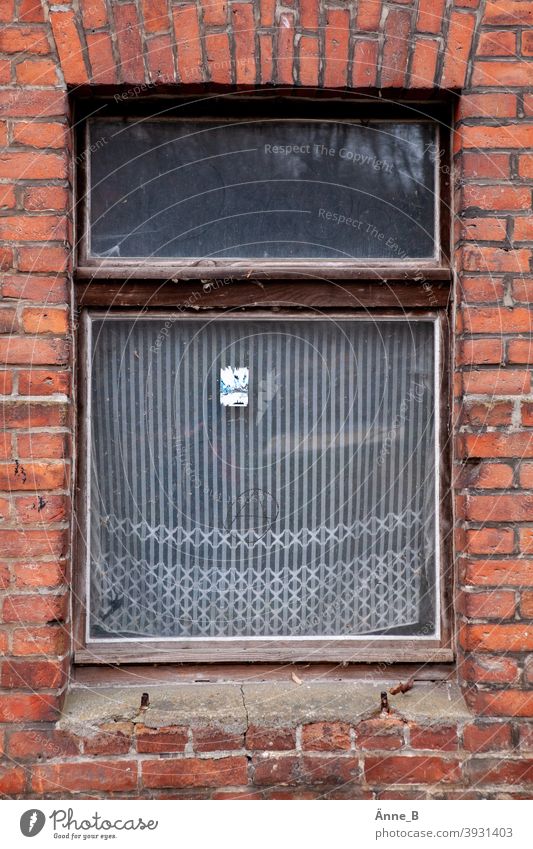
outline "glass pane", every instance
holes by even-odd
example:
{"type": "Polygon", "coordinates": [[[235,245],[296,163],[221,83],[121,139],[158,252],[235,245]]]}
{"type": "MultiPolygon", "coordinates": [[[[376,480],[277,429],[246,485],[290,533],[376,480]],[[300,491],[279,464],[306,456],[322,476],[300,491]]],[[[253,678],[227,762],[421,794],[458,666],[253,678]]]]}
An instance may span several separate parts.
{"type": "Polygon", "coordinates": [[[187,638],[432,635],[435,631],[436,604],[434,326],[430,321],[355,320],[177,319],[95,319],[92,324],[90,543],[90,631],[92,638],[136,637],[187,638]]]}
{"type": "Polygon", "coordinates": [[[133,122],[112,119],[90,121],[90,254],[100,257],[219,258],[327,258],[344,260],[352,258],[400,260],[412,258],[429,258],[435,255],[435,127],[430,123],[373,122],[365,125],[311,120],[217,122],[168,120],[133,122]]]}

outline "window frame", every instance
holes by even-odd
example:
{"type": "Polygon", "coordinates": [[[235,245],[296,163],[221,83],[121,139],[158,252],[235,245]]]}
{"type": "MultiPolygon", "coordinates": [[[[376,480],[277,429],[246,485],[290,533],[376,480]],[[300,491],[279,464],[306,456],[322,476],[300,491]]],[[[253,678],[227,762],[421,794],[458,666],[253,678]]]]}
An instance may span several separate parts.
{"type": "MultiPolygon", "coordinates": [[[[85,310],[80,330],[79,383],[80,390],[78,490],[78,535],[75,628],[76,642],[75,660],[83,663],[186,662],[228,662],[249,661],[272,662],[297,662],[388,661],[392,655],[399,661],[449,661],[453,659],[449,614],[450,558],[444,531],[447,526],[447,492],[444,457],[448,440],[448,425],[442,401],[448,394],[448,375],[446,347],[448,337],[446,316],[438,310],[397,311],[387,310],[372,311],[372,318],[379,320],[430,320],[435,326],[435,458],[437,477],[435,519],[438,542],[436,619],[440,626],[440,638],[358,636],[346,638],[259,638],[255,637],[215,639],[201,638],[168,638],[160,640],[149,638],[111,639],[87,639],[89,562],[88,525],[90,507],[89,466],[90,413],[89,394],[90,382],[89,375],[91,351],[89,330],[91,317],[105,318],[105,309],[85,310]]],[[[309,320],[327,317],[337,319],[369,320],[367,311],[352,309],[332,312],[300,311],[297,317],[309,320]]],[[[113,311],[113,316],[139,318],[146,315],[145,310],[113,311]]],[[[272,311],[254,310],[250,310],[250,318],[274,320],[272,311]]],[[[175,319],[176,312],[158,310],[149,312],[154,318],[175,319]]],[[[198,320],[198,313],[186,310],[178,321],[198,320]]],[[[206,310],[200,317],[207,319],[222,315],[219,311],[206,310]]],[[[294,318],[294,310],[276,312],[276,317],[294,318]]]]}
{"type": "Polygon", "coordinates": [[[76,231],[80,234],[76,244],[76,266],[78,279],[164,279],[185,280],[230,277],[237,280],[259,275],[263,279],[304,279],[310,276],[327,274],[330,279],[375,279],[408,280],[423,273],[426,278],[436,280],[450,279],[450,186],[451,162],[449,133],[439,131],[441,126],[450,127],[450,110],[445,102],[432,103],[382,102],[347,95],[331,100],[317,101],[304,97],[257,96],[252,98],[235,94],[229,99],[216,95],[192,98],[174,98],[162,109],[160,100],[158,109],[151,100],[136,105],[133,110],[128,102],[103,100],[97,108],[82,101],[76,111],[76,161],[78,165],[76,177],[76,231]],[[288,120],[341,120],[357,122],[365,121],[434,122],[436,127],[435,183],[435,254],[434,258],[394,260],[380,259],[283,259],[145,258],[104,258],[91,256],[89,252],[90,205],[89,178],[90,163],[88,137],[90,119],[125,119],[229,121],[254,118],[259,119],[288,120]]]}
{"type": "MultiPolygon", "coordinates": [[[[454,585],[452,550],[453,506],[450,486],[451,456],[451,349],[450,310],[451,180],[450,133],[440,133],[438,216],[441,252],[437,261],[399,261],[394,263],[326,260],[250,264],[250,259],[199,266],[172,260],[159,263],[136,261],[86,263],[83,234],[75,258],[75,306],[80,319],[77,335],[76,402],[75,536],[73,573],[74,661],[81,665],[165,663],[215,664],[268,663],[448,663],[454,659],[453,589],[454,585]],[[127,311],[129,315],[155,310],[182,317],[248,311],[254,317],[275,312],[281,317],[302,316],[342,317],[431,318],[438,328],[439,350],[436,403],[438,427],[437,459],[440,497],[436,513],[440,544],[438,567],[440,638],[352,638],[291,640],[251,638],[131,641],[86,641],[86,606],[88,479],[87,361],[90,355],[86,329],[89,311],[127,311]]],[[[253,98],[253,107],[259,115],[276,115],[309,109],[331,117],[352,113],[355,107],[361,119],[372,116],[390,120],[418,109],[445,127],[451,127],[451,107],[445,102],[394,103],[350,95],[317,101],[302,97],[271,95],[253,98]]],[[[84,151],[85,119],[107,107],[112,115],[153,115],[154,101],[136,103],[133,111],[128,100],[111,103],[107,98],[77,101],[74,108],[78,151],[84,151]]],[[[76,156],[76,232],[83,232],[87,224],[85,197],[87,175],[82,154],[76,156]]],[[[194,97],[191,110],[212,117],[227,110],[226,99],[217,94],[194,97]]],[[[169,113],[180,109],[185,101],[173,97],[168,108],[169,113]]]]}

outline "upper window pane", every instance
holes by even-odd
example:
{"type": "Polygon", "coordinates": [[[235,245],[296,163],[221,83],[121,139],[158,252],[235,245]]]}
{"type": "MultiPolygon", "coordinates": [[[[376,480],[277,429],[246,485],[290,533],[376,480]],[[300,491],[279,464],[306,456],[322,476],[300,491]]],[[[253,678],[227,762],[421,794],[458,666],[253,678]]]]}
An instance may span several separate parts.
{"type": "Polygon", "coordinates": [[[435,173],[436,125],[430,121],[412,122],[369,121],[364,124],[318,120],[148,120],[94,119],[89,122],[89,255],[96,258],[221,259],[379,259],[395,263],[411,259],[430,259],[436,256],[435,173]]]}

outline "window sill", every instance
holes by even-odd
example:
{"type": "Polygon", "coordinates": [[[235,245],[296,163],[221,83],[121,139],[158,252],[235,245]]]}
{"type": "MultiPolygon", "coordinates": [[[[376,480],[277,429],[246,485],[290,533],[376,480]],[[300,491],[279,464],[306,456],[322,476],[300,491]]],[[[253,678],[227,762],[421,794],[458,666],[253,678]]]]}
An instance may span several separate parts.
{"type": "MultiPolygon", "coordinates": [[[[99,733],[101,725],[112,723],[127,723],[153,729],[171,727],[214,727],[242,735],[250,728],[292,728],[318,722],[340,722],[353,724],[363,720],[382,716],[380,708],[380,694],[398,682],[392,681],[307,682],[221,683],[183,683],[166,686],[99,687],[74,685],[67,696],[59,727],[77,734],[99,733]],[[141,707],[143,693],[148,695],[148,707],[141,707]]],[[[389,697],[390,718],[425,725],[444,721],[454,723],[468,720],[471,716],[458,685],[451,682],[417,682],[409,692],[389,697]]]]}

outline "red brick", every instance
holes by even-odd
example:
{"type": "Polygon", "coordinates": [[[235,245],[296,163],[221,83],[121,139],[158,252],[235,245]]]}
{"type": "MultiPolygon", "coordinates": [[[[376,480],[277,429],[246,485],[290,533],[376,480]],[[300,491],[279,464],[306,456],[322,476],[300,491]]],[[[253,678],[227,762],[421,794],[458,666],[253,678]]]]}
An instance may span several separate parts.
{"type": "Polygon", "coordinates": [[[467,682],[472,682],[476,684],[503,684],[516,683],[518,679],[520,671],[516,660],[498,655],[487,655],[481,654],[474,657],[470,656],[461,666],[461,675],[463,680],[467,682]]]}
{"type": "Polygon", "coordinates": [[[381,69],[381,87],[404,87],[411,28],[411,14],[407,11],[396,9],[390,9],[385,23],[383,55],[381,69]]]}
{"type": "Polygon", "coordinates": [[[533,724],[528,723],[526,724],[520,724],[519,730],[520,738],[519,746],[522,751],[531,751],[533,748],[533,724]]]}
{"type": "Polygon", "coordinates": [[[334,723],[330,722],[319,722],[304,726],[302,734],[302,745],[303,749],[319,751],[345,750],[349,749],[351,744],[350,737],[350,727],[347,723],[338,722],[334,723]]]}
{"type": "Polygon", "coordinates": [[[508,750],[512,747],[511,736],[511,728],[510,724],[495,723],[487,725],[472,724],[465,726],[463,733],[464,748],[468,751],[477,753],[481,752],[500,751],[508,750]]]}
{"type": "MultiPolygon", "coordinates": [[[[51,427],[65,425],[67,421],[67,405],[54,402],[35,402],[15,401],[0,403],[0,414],[3,418],[3,426],[9,428],[51,427]]],[[[24,473],[19,469],[16,473],[20,478],[20,482],[24,484],[24,473]]]]}
{"type": "MultiPolygon", "coordinates": [[[[306,0],[306,3],[300,3],[300,24],[304,29],[317,30],[319,22],[319,0],[306,0]]],[[[274,21],[275,0],[261,0],[261,22],[262,26],[271,26],[274,21]],[[263,9],[269,9],[268,15],[263,16],[263,9]],[[270,23],[266,22],[270,19],[270,23]]],[[[367,5],[373,2],[373,0],[368,0],[367,5]]]]}
{"type": "Polygon", "coordinates": [[[97,32],[93,33],[87,32],[86,36],[89,60],[91,68],[91,75],[93,83],[106,84],[112,84],[117,82],[117,72],[112,47],[112,41],[108,32],[97,32]]]}
{"type": "MultiPolygon", "coordinates": [[[[528,179],[533,179],[533,156],[529,154],[518,157],[519,158],[518,172],[521,178],[528,179]]],[[[533,115],[533,108],[532,113],[533,115]]],[[[533,104],[533,98],[532,101],[533,104]]]]}
{"type": "Polygon", "coordinates": [[[140,753],[166,753],[183,752],[188,741],[188,731],[187,727],[181,726],[171,726],[160,728],[152,728],[137,725],[136,730],[137,751],[140,753]]]}
{"type": "Polygon", "coordinates": [[[85,738],[83,746],[84,754],[95,755],[117,755],[129,753],[132,743],[132,738],[133,724],[128,722],[110,722],[100,727],[98,733],[85,738]]]}
{"type": "Polygon", "coordinates": [[[467,763],[466,768],[469,781],[476,784],[499,784],[503,785],[514,784],[527,784],[533,782],[533,761],[515,760],[496,758],[489,758],[477,759],[473,758],[467,763]]]}
{"type": "Polygon", "coordinates": [[[420,32],[426,32],[436,34],[440,32],[442,25],[442,20],[445,4],[445,0],[419,0],[419,5],[416,25],[416,29],[420,32]]]}
{"type": "Polygon", "coordinates": [[[36,179],[67,179],[67,167],[65,157],[54,153],[42,152],[38,154],[31,152],[13,152],[5,151],[0,153],[0,178],[29,180],[36,179]]]}
{"type": "MultiPolygon", "coordinates": [[[[248,3],[240,3],[231,7],[231,18],[233,26],[235,53],[236,84],[253,85],[256,80],[255,49],[255,31],[253,5],[248,3]]],[[[217,73],[216,80],[220,81],[217,73]]]]}
{"type": "Polygon", "coordinates": [[[377,78],[379,45],[376,40],[364,39],[357,39],[355,43],[354,50],[352,75],[353,81],[353,86],[362,88],[375,86],[377,78]]]}
{"type": "Polygon", "coordinates": [[[509,210],[528,209],[531,204],[531,190],[528,188],[509,186],[486,186],[466,185],[463,191],[463,202],[465,207],[474,207],[492,211],[493,210],[509,210]]]}
{"type": "Polygon", "coordinates": [[[26,688],[34,690],[43,689],[54,689],[59,687],[66,681],[66,669],[60,661],[54,660],[42,660],[38,661],[25,659],[21,660],[12,659],[2,665],[1,686],[7,688],[22,689],[26,688]]]}
{"type": "Polygon", "coordinates": [[[498,25],[498,24],[516,27],[522,24],[529,24],[533,22],[533,9],[528,3],[521,0],[487,0],[484,12],[484,23],[490,25],[498,25]]]}
{"type": "Polygon", "coordinates": [[[196,752],[211,752],[240,749],[244,747],[244,733],[233,732],[215,727],[193,728],[193,750],[196,752]]]}
{"type": "Polygon", "coordinates": [[[34,308],[28,307],[23,310],[22,317],[22,325],[26,333],[51,333],[59,335],[66,333],[69,329],[68,312],[65,308],[34,308]]]}
{"type": "Polygon", "coordinates": [[[531,385],[530,372],[523,370],[512,370],[507,368],[496,370],[488,369],[483,371],[477,370],[463,373],[463,386],[465,394],[486,394],[491,396],[516,394],[520,395],[529,393],[531,385]]]}
{"type": "Polygon", "coordinates": [[[294,26],[294,17],[292,14],[284,13],[280,17],[280,22],[278,39],[277,43],[278,51],[278,59],[277,66],[278,76],[277,83],[284,85],[292,85],[294,82],[294,39],[295,35],[294,26]]]}
{"type": "Polygon", "coordinates": [[[16,796],[24,792],[26,785],[26,772],[22,767],[5,765],[0,768],[0,794],[5,797],[16,796]]]}
{"type": "Polygon", "coordinates": [[[179,7],[173,7],[173,19],[178,55],[178,70],[182,82],[199,82],[203,80],[202,65],[202,56],[199,25],[196,7],[190,3],[179,7]]]}
{"type": "Polygon", "coordinates": [[[508,358],[510,363],[525,363],[523,364],[533,363],[533,342],[529,339],[520,339],[510,340],[508,347],[508,358]]]}
{"type": "Polygon", "coordinates": [[[473,277],[463,276],[460,282],[460,291],[464,299],[470,303],[487,303],[501,301],[504,294],[504,287],[502,278],[492,277],[473,277]]]}
{"type": "Polygon", "coordinates": [[[529,403],[521,403],[521,420],[523,425],[529,427],[533,426],[533,403],[527,402],[529,403]]]}
{"type": "Polygon", "coordinates": [[[359,3],[357,7],[356,26],[356,30],[374,32],[378,32],[382,13],[382,4],[381,0],[365,0],[365,3],[359,3]]]}
{"type": "Polygon", "coordinates": [[[287,785],[301,783],[298,777],[299,767],[299,759],[294,755],[280,755],[273,756],[269,754],[258,754],[253,757],[253,770],[254,774],[253,783],[258,786],[287,785]]]}
{"type": "Polygon", "coordinates": [[[7,241],[49,241],[66,239],[66,219],[62,216],[49,216],[45,215],[35,216],[29,216],[23,214],[7,216],[0,218],[0,238],[7,241]]]}
{"type": "Polygon", "coordinates": [[[317,86],[319,78],[320,50],[318,39],[313,36],[302,36],[299,43],[300,73],[300,84],[307,86],[317,86]]]}
{"type": "Polygon", "coordinates": [[[59,81],[56,66],[52,60],[46,59],[34,59],[30,60],[23,60],[15,66],[16,76],[17,82],[21,85],[35,86],[57,85],[59,81]]]}
{"type": "Polygon", "coordinates": [[[44,277],[23,274],[19,275],[5,275],[2,280],[1,285],[2,297],[32,300],[35,302],[60,303],[67,301],[67,289],[66,280],[60,276],[44,277]]]}
{"type": "MultiPolygon", "coordinates": [[[[172,41],[169,35],[159,35],[152,38],[146,41],[147,57],[147,61],[152,81],[155,82],[164,82],[175,81],[176,76],[172,48],[172,41]]],[[[206,39],[206,51],[208,46],[210,39],[206,39]]],[[[224,34],[221,39],[227,41],[227,36],[224,34]]]]}
{"type": "Polygon", "coordinates": [[[485,308],[470,308],[463,311],[466,332],[474,333],[527,333],[533,330],[533,316],[530,310],[524,307],[509,308],[505,307],[489,307],[485,308]]]}
{"type": "Polygon", "coordinates": [[[458,746],[457,733],[457,727],[452,725],[426,726],[417,725],[410,723],[410,744],[412,748],[417,749],[449,751],[456,750],[458,746]]]}
{"type": "Polygon", "coordinates": [[[115,792],[135,790],[137,786],[137,765],[135,761],[99,761],[92,761],[64,763],[51,765],[38,765],[34,767],[32,781],[32,791],[38,794],[51,793],[66,794],[88,791],[103,792],[115,792]]]}
{"type": "Polygon", "coordinates": [[[6,309],[0,308],[0,334],[11,333],[17,333],[17,314],[15,310],[10,308],[6,309]]]}
{"type": "Polygon", "coordinates": [[[484,152],[482,151],[476,152],[464,151],[461,156],[460,165],[464,178],[483,179],[505,179],[509,176],[510,168],[510,155],[505,153],[484,152]]]}
{"type": "Polygon", "coordinates": [[[495,590],[487,592],[462,593],[460,608],[467,617],[478,619],[508,619],[514,616],[516,606],[515,593],[510,590],[495,590]]]}
{"type": "Polygon", "coordinates": [[[45,623],[52,620],[56,621],[65,619],[67,610],[67,599],[65,595],[60,596],[52,595],[18,595],[5,598],[3,609],[3,622],[32,623],[45,623]]]}
{"type": "Polygon", "coordinates": [[[0,533],[0,549],[5,557],[32,557],[40,555],[56,556],[62,555],[67,543],[65,532],[61,531],[10,530],[2,529],[0,533]]]}
{"type": "Polygon", "coordinates": [[[60,10],[56,8],[50,14],[50,21],[61,64],[61,68],[67,83],[72,84],[81,84],[89,82],[89,78],[84,59],[81,41],[77,26],[75,12],[68,10],[60,10]]]}
{"type": "Polygon", "coordinates": [[[52,722],[58,718],[58,700],[56,696],[45,694],[33,694],[29,695],[4,693],[0,702],[0,722],[7,723],[14,723],[34,721],[52,722]]]}
{"type": "MultiPolygon", "coordinates": [[[[520,149],[533,147],[533,127],[520,124],[511,124],[507,126],[464,126],[460,128],[460,140],[465,147],[474,147],[520,149]]],[[[491,63],[497,74],[496,63],[491,63]]],[[[505,63],[497,63],[501,65],[505,63]]]]}
{"type": "Polygon", "coordinates": [[[331,786],[338,784],[344,785],[351,782],[360,782],[360,776],[359,759],[355,756],[332,756],[326,757],[322,756],[304,755],[300,763],[301,781],[302,785],[317,785],[322,784],[331,786]]]}
{"type": "Polygon", "coordinates": [[[520,602],[520,614],[522,618],[533,619],[533,591],[529,591],[525,591],[521,593],[520,602]]]}
{"type": "MultiPolygon", "coordinates": [[[[15,586],[20,589],[29,589],[33,587],[40,587],[53,589],[65,583],[65,566],[61,562],[53,561],[17,563],[13,567],[13,571],[15,582],[15,586]]],[[[54,501],[54,495],[50,500],[54,501]]],[[[31,502],[35,503],[34,498],[31,502]]],[[[26,499],[19,499],[22,501],[26,499]]]]}
{"type": "MultiPolygon", "coordinates": [[[[222,0],[201,0],[201,5],[203,9],[203,18],[205,27],[214,26],[225,26],[227,23],[227,3],[222,0]]],[[[271,26],[273,22],[273,17],[275,2],[272,0],[264,0],[261,4],[261,22],[263,26],[271,26]],[[271,9],[272,17],[267,14],[271,9]]],[[[151,4],[151,0],[144,1],[151,4]]]]}
{"type": "Polygon", "coordinates": [[[427,88],[433,86],[435,78],[440,44],[436,39],[417,38],[415,42],[411,68],[410,87],[427,88]]]}
{"type": "Polygon", "coordinates": [[[136,6],[132,3],[121,5],[115,4],[112,9],[115,21],[115,30],[120,58],[120,68],[124,82],[144,83],[143,50],[140,35],[140,29],[136,6]]]}
{"type": "Polygon", "coordinates": [[[65,210],[68,202],[68,195],[66,189],[58,186],[32,186],[25,189],[23,199],[24,208],[28,211],[65,210]]]}
{"type": "Polygon", "coordinates": [[[529,717],[533,716],[533,691],[527,691],[506,689],[492,692],[487,691],[471,692],[467,692],[466,696],[468,702],[475,711],[481,714],[491,716],[522,716],[529,717]]]}
{"type": "Polygon", "coordinates": [[[497,272],[528,272],[531,259],[531,250],[517,249],[510,251],[503,248],[475,245],[468,243],[458,252],[462,257],[462,264],[465,271],[497,272]]]}
{"type": "Polygon", "coordinates": [[[355,728],[356,741],[356,747],[369,750],[376,749],[385,750],[389,750],[401,748],[403,744],[403,722],[391,717],[383,719],[378,718],[361,721],[355,728]]]}
{"type": "Polygon", "coordinates": [[[34,0],[20,0],[18,7],[18,17],[21,22],[44,22],[44,13],[40,4],[34,0]]]}
{"type": "Polygon", "coordinates": [[[503,241],[506,239],[507,219],[503,218],[468,218],[461,221],[460,234],[460,238],[469,241],[479,242],[480,241],[503,241]]]}
{"type": "Polygon", "coordinates": [[[508,425],[512,424],[513,406],[512,402],[492,402],[488,403],[474,402],[467,402],[463,404],[461,411],[461,423],[477,427],[500,426],[508,425]]]}
{"type": "Polygon", "coordinates": [[[258,726],[250,725],[246,733],[246,748],[249,750],[278,751],[291,750],[296,748],[295,730],[288,728],[265,728],[258,726]]]}
{"type": "MultiPolygon", "coordinates": [[[[86,29],[103,27],[107,24],[108,20],[105,0],[90,0],[90,2],[85,2],[81,4],[81,8],[83,24],[86,29]]],[[[158,0],[149,0],[155,4],[158,0]]]]}
{"type": "Polygon", "coordinates": [[[517,51],[517,41],[516,32],[507,30],[495,31],[484,32],[480,34],[477,51],[478,55],[493,56],[515,56],[517,51]]]}
{"type": "Polygon", "coordinates": [[[261,70],[261,84],[267,84],[273,82],[273,45],[272,36],[269,34],[260,34],[259,37],[261,70]]]}
{"type": "Polygon", "coordinates": [[[515,218],[514,237],[514,242],[529,241],[533,241],[533,224],[529,217],[524,218],[515,218]]]}
{"type": "Polygon", "coordinates": [[[79,745],[71,734],[61,731],[54,731],[27,730],[22,731],[13,731],[9,738],[9,756],[15,760],[21,759],[56,758],[70,756],[76,756],[79,752],[79,745]]]}
{"type": "Polygon", "coordinates": [[[517,559],[513,560],[469,560],[464,563],[465,575],[465,582],[480,586],[516,586],[533,584],[533,561],[517,559]]]}
{"type": "MultiPolygon", "coordinates": [[[[531,67],[529,62],[525,61],[513,61],[506,60],[502,61],[477,61],[474,66],[472,81],[473,86],[529,86],[531,78],[531,67]]],[[[491,144],[488,139],[485,144],[491,144]]]]}
{"type": "Polygon", "coordinates": [[[533,463],[525,463],[520,466],[519,473],[519,482],[520,486],[526,489],[533,489],[533,463]]]}
{"type": "Polygon", "coordinates": [[[247,785],[247,761],[245,757],[236,756],[213,759],[188,758],[167,760],[147,760],[142,762],[142,778],[144,786],[151,788],[173,787],[177,788],[196,787],[217,787],[247,785]]]}
{"type": "Polygon", "coordinates": [[[19,257],[18,266],[19,271],[40,272],[64,272],[68,267],[69,256],[67,252],[64,248],[39,246],[37,247],[21,247],[18,252],[19,257]]]}
{"type": "Polygon", "coordinates": [[[38,370],[22,371],[19,374],[19,394],[40,396],[45,395],[51,395],[55,393],[68,393],[70,385],[70,374],[64,371],[38,370]]]}
{"type": "Polygon", "coordinates": [[[408,784],[429,784],[458,782],[460,778],[460,771],[459,762],[453,759],[446,759],[430,756],[382,756],[376,757],[370,756],[365,758],[365,776],[369,784],[385,784],[389,785],[393,783],[408,784]]]}
{"type": "Polygon", "coordinates": [[[467,517],[472,521],[494,522],[499,521],[533,521],[533,496],[522,493],[514,494],[478,495],[469,497],[467,503],[467,517]]]}
{"type": "Polygon", "coordinates": [[[326,9],[324,73],[324,85],[328,87],[345,87],[347,83],[349,38],[350,30],[350,10],[332,9],[326,9]]]}
{"type": "Polygon", "coordinates": [[[8,26],[0,29],[0,52],[5,53],[28,53],[44,55],[50,53],[46,29],[40,26],[8,26]]]}
{"type": "Polygon", "coordinates": [[[458,480],[458,484],[461,488],[465,488],[469,487],[479,489],[505,489],[512,486],[514,471],[510,465],[499,463],[486,463],[488,464],[470,465],[464,467],[458,480]]]}
{"type": "Polygon", "coordinates": [[[461,640],[463,647],[468,650],[485,651],[533,651],[533,628],[523,624],[492,624],[475,624],[465,625],[461,640]]]}
{"type": "Polygon", "coordinates": [[[458,88],[464,86],[468,67],[471,43],[476,23],[476,18],[475,14],[452,11],[450,16],[443,69],[441,79],[441,86],[447,88],[458,88]]]}
{"type": "Polygon", "coordinates": [[[20,458],[30,457],[35,458],[59,459],[67,456],[66,445],[66,434],[62,433],[32,433],[28,434],[21,434],[17,436],[18,454],[20,458]]]}
{"type": "MultiPolygon", "coordinates": [[[[164,0],[142,0],[142,6],[144,25],[146,33],[162,32],[168,30],[170,25],[167,2],[164,0]]],[[[212,1],[209,6],[215,5],[212,1]]]]}
{"type": "Polygon", "coordinates": [[[67,631],[65,626],[55,626],[49,625],[44,627],[22,628],[15,630],[13,637],[13,655],[20,656],[64,654],[67,648],[69,640],[67,631]]]}

